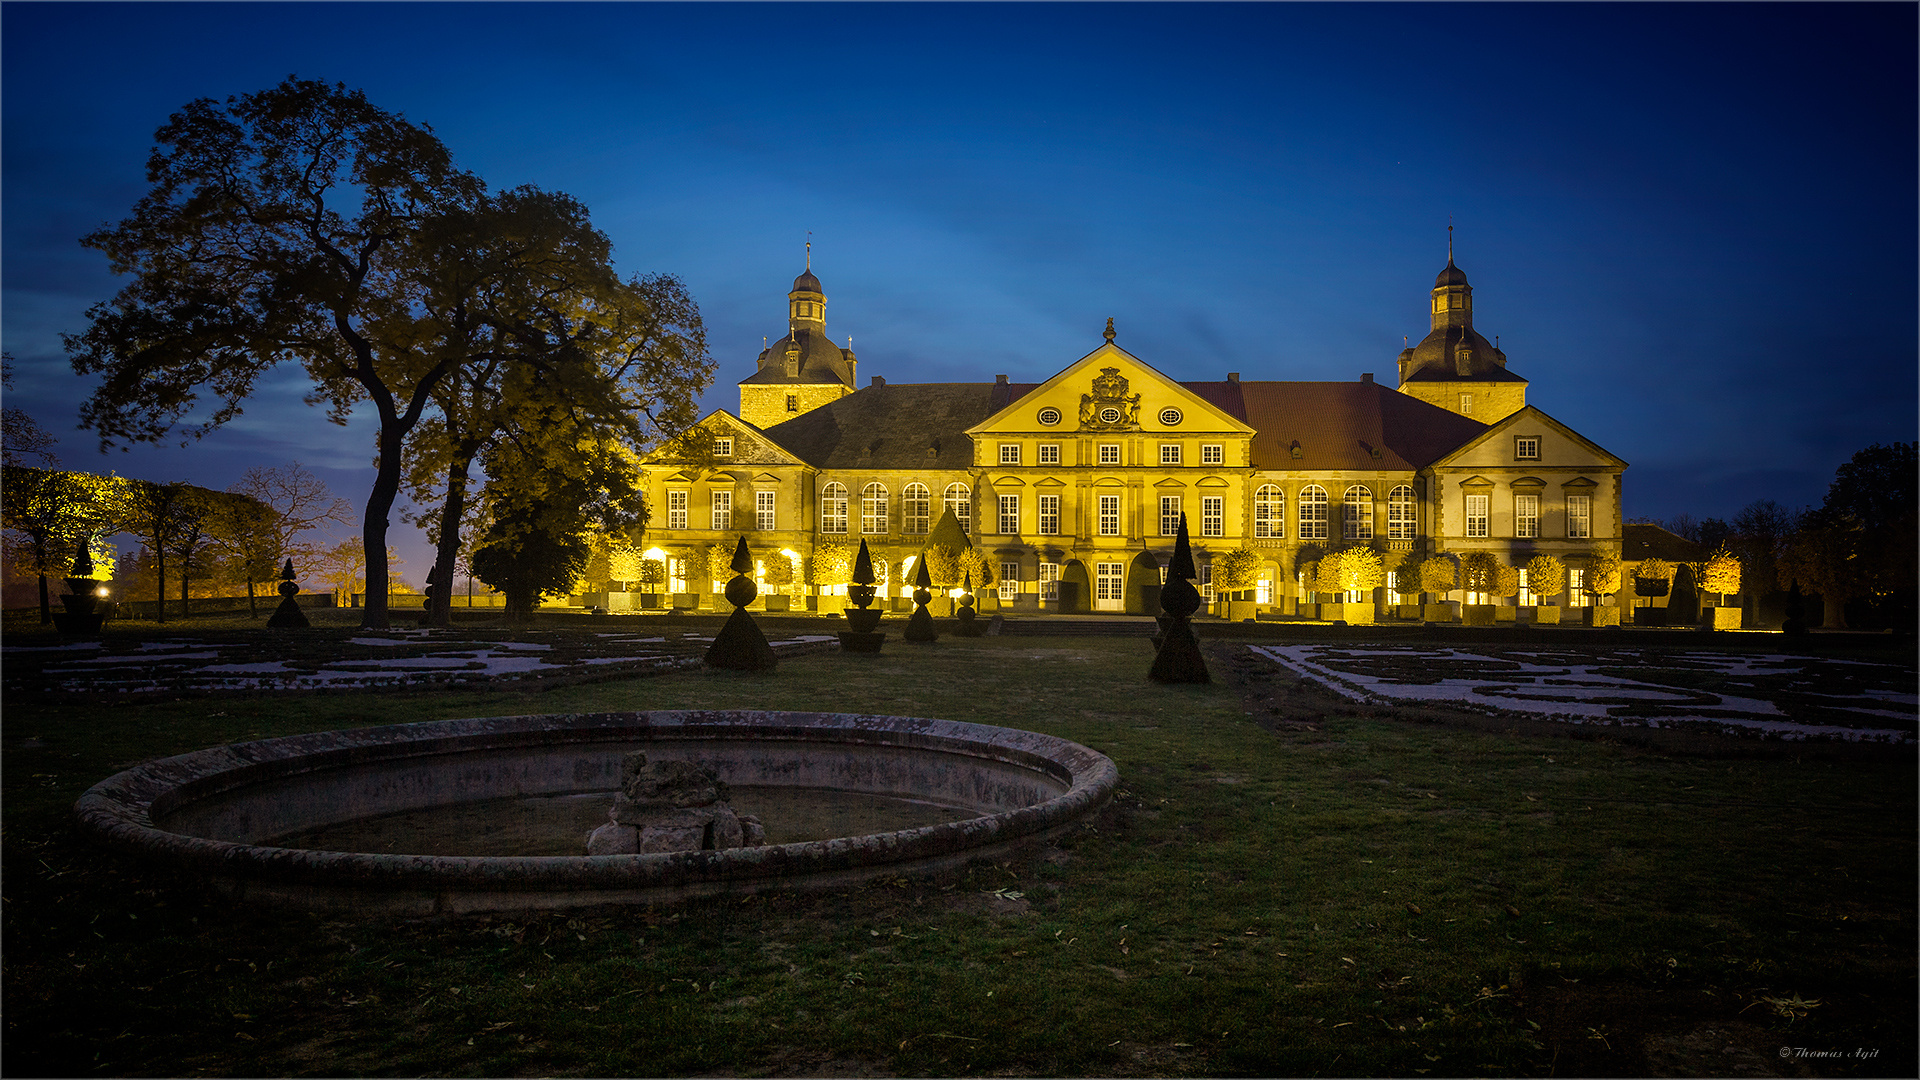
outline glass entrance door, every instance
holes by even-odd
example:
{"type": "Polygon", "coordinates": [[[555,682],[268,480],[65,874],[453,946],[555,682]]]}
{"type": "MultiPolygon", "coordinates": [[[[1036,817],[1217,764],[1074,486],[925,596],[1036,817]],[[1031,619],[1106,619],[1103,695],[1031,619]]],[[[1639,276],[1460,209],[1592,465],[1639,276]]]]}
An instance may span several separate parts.
{"type": "Polygon", "coordinates": [[[1096,566],[1096,588],[1094,610],[1104,612],[1124,612],[1124,563],[1114,562],[1098,562],[1096,566]]]}

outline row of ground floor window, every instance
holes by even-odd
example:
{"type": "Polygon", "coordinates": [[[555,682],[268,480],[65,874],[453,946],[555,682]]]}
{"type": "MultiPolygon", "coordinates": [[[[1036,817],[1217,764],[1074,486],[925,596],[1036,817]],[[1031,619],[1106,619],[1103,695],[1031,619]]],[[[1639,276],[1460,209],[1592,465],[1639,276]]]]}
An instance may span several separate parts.
{"type": "MultiPolygon", "coordinates": [[[[1117,551],[1074,557],[1046,552],[998,553],[983,545],[982,553],[990,580],[974,589],[983,610],[1156,614],[1165,578],[1167,557],[1148,551],[1117,551]]],[[[1458,605],[1530,608],[1544,606],[1579,608],[1592,605],[1596,598],[1586,591],[1585,566],[1569,565],[1564,591],[1543,595],[1529,588],[1526,569],[1520,568],[1519,594],[1504,599],[1460,589],[1424,598],[1411,571],[1389,571],[1384,588],[1329,593],[1317,590],[1306,572],[1290,573],[1277,562],[1262,562],[1253,588],[1228,596],[1214,587],[1212,564],[1204,550],[1196,552],[1197,585],[1208,605],[1223,604],[1230,599],[1266,613],[1313,617],[1323,604],[1370,605],[1383,616],[1429,599],[1458,605]]],[[[755,551],[755,579],[762,597],[845,596],[846,584],[806,585],[807,568],[797,551],[755,551]],[[790,559],[790,574],[768,575],[769,560],[790,559]]],[[[711,564],[703,551],[654,547],[643,554],[666,563],[665,593],[694,599],[675,606],[701,606],[702,595],[722,592],[730,573],[724,570],[709,579],[704,568],[711,564]]],[[[872,563],[879,597],[903,602],[911,597],[916,555],[907,555],[895,561],[882,549],[873,551],[872,563]]],[[[1630,593],[1621,591],[1619,603],[1632,606],[1630,593]]]]}

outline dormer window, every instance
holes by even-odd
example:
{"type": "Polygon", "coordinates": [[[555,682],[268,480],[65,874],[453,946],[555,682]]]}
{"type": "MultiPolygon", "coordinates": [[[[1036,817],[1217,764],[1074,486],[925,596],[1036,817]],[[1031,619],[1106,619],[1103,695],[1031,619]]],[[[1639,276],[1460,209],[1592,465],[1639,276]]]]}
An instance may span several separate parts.
{"type": "Polygon", "coordinates": [[[1540,441],[1538,436],[1518,436],[1515,440],[1515,456],[1517,460],[1538,460],[1540,456],[1540,441]]]}
{"type": "Polygon", "coordinates": [[[713,448],[714,456],[723,458],[733,456],[733,439],[729,437],[716,437],[713,441],[713,448]]]}

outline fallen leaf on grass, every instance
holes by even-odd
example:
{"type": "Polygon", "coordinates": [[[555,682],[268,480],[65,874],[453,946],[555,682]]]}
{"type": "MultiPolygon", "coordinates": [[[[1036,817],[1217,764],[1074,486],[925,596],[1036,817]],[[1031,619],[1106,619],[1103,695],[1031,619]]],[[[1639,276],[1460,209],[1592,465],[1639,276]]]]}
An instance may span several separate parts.
{"type": "Polygon", "coordinates": [[[1405,905],[1406,910],[1413,915],[1418,916],[1423,914],[1423,910],[1417,905],[1408,901],[1405,905]]]}

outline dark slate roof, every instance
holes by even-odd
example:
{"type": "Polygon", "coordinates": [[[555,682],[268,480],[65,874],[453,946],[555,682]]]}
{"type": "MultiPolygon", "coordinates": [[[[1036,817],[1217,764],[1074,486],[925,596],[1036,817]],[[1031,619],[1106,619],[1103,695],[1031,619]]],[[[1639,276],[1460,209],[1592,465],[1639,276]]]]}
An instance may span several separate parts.
{"type": "Polygon", "coordinates": [[[1697,562],[1705,560],[1709,554],[1703,545],[1688,540],[1657,525],[1642,523],[1628,523],[1623,526],[1622,549],[1621,558],[1624,563],[1631,564],[1650,557],[1655,557],[1671,562],[1697,562]]]}
{"type": "Polygon", "coordinates": [[[819,280],[808,270],[796,278],[790,292],[804,292],[823,293],[819,280]]]}
{"type": "Polygon", "coordinates": [[[929,383],[870,386],[765,430],[766,435],[807,463],[820,468],[863,469],[960,469],[972,466],[972,442],[964,432],[998,411],[994,399],[1011,391],[1009,386],[992,383],[929,383]],[[928,456],[929,446],[937,447],[938,455],[928,456]]]}
{"type": "Polygon", "coordinates": [[[1436,278],[1435,288],[1449,287],[1455,285],[1468,285],[1466,274],[1455,266],[1450,257],[1449,262],[1436,278]]]}
{"type": "Polygon", "coordinates": [[[759,354],[757,373],[740,380],[740,384],[852,384],[851,368],[847,361],[848,353],[822,334],[803,328],[794,331],[759,354]],[[789,378],[785,373],[785,356],[789,341],[797,341],[800,346],[799,375],[789,378]]]}
{"type": "Polygon", "coordinates": [[[1434,329],[1406,354],[1413,364],[1406,377],[1407,381],[1439,381],[1528,382],[1523,378],[1509,371],[1504,367],[1505,354],[1470,326],[1445,326],[1434,329]],[[1459,375],[1455,359],[1457,348],[1464,340],[1471,353],[1469,375],[1459,375]]]}
{"type": "MultiPolygon", "coordinates": [[[[1488,426],[1372,382],[1258,382],[1237,383],[1245,405],[1243,420],[1258,431],[1252,442],[1251,457],[1254,468],[1273,470],[1401,470],[1421,468],[1485,432],[1488,426]],[[1294,460],[1289,449],[1298,440],[1303,456],[1294,460]]],[[[1186,384],[1192,389],[1208,384],[1186,384]]]]}

